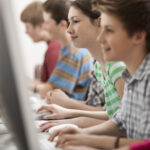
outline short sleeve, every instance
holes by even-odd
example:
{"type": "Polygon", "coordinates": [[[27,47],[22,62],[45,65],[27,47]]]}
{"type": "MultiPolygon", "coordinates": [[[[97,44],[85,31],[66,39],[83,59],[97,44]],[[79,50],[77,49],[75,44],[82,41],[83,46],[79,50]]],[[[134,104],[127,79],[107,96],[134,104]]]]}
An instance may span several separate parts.
{"type": "Polygon", "coordinates": [[[124,119],[124,114],[121,112],[123,112],[121,107],[113,116],[111,120],[117,125],[120,129],[121,130],[125,131],[126,129],[124,119]]]}
{"type": "Polygon", "coordinates": [[[118,79],[122,77],[122,73],[125,69],[126,67],[124,63],[122,62],[112,62],[114,63],[109,63],[108,70],[109,76],[113,84],[115,84],[115,83],[118,79]]]}
{"type": "MultiPolygon", "coordinates": [[[[69,64],[66,63],[60,60],[59,61],[56,66],[56,68],[55,68],[53,73],[52,74],[49,79],[49,81],[53,86],[55,88],[59,88],[66,92],[66,93],[71,94],[73,91],[75,87],[75,85],[77,82],[78,75],[79,73],[78,69],[69,64]]],[[[78,63],[79,62],[76,62],[76,66],[78,63]]]]}

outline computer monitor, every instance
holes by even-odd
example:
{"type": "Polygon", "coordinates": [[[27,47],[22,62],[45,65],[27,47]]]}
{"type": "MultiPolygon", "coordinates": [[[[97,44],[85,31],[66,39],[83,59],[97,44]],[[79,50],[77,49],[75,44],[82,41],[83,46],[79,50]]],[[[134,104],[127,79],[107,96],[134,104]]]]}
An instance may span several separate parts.
{"type": "Polygon", "coordinates": [[[36,130],[35,129],[30,107],[28,99],[29,99],[28,95],[26,79],[24,73],[24,69],[21,57],[20,51],[19,40],[17,36],[17,32],[14,20],[14,19],[11,2],[12,3],[14,1],[8,0],[0,0],[0,105],[1,105],[0,109],[2,117],[5,119],[8,128],[12,134],[15,142],[19,150],[38,150],[39,148],[37,140],[36,130]]]}

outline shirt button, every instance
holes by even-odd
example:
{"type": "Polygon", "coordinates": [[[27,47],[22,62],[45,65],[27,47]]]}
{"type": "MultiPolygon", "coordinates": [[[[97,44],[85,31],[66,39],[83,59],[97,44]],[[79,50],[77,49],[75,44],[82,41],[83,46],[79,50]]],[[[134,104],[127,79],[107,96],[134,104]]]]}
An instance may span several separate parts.
{"type": "Polygon", "coordinates": [[[132,89],[129,85],[128,90],[128,92],[131,94],[132,93],[132,89]]]}
{"type": "Polygon", "coordinates": [[[129,91],[130,95],[132,92],[132,90],[130,88],[129,91]]]}

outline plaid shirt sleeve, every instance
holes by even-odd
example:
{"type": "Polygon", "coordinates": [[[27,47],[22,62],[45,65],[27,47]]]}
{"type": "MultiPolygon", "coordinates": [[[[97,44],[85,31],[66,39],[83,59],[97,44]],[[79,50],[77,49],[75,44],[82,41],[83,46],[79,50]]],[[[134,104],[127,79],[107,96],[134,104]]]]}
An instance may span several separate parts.
{"type": "Polygon", "coordinates": [[[124,97],[122,101],[122,106],[115,114],[112,119],[118,127],[122,130],[126,130],[129,137],[143,138],[145,139],[150,138],[150,75],[147,75],[147,77],[142,79],[140,86],[136,86],[136,91],[133,92],[131,97],[130,98],[130,93],[128,93],[129,89],[128,91],[127,86],[125,86],[125,90],[124,97]],[[132,96],[132,101],[130,100],[131,98],[132,96]]]}
{"type": "Polygon", "coordinates": [[[121,130],[125,131],[126,129],[125,124],[123,120],[123,116],[122,109],[119,109],[113,116],[112,120],[120,129],[121,130]]]}
{"type": "Polygon", "coordinates": [[[143,137],[148,138],[150,138],[150,74],[149,77],[148,77],[146,82],[145,80],[145,87],[143,87],[143,96],[144,96],[146,97],[142,99],[143,101],[143,107],[141,108],[142,110],[141,114],[142,113],[141,119],[142,129],[143,130],[139,129],[144,132],[140,133],[143,134],[143,137]]]}

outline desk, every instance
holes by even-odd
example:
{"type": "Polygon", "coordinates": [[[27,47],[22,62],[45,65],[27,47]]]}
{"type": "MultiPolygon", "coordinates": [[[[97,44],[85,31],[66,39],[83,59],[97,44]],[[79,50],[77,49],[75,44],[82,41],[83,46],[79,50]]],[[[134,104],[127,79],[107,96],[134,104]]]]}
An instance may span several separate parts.
{"type": "MultiPolygon", "coordinates": [[[[18,150],[16,146],[14,145],[13,140],[11,136],[6,127],[0,117],[0,150],[18,150]]],[[[55,143],[53,142],[51,142],[47,141],[47,140],[49,136],[49,134],[48,133],[44,133],[38,132],[37,135],[39,137],[38,140],[40,141],[37,141],[39,144],[41,150],[60,150],[59,148],[55,148],[55,145],[54,147],[55,143]]],[[[40,101],[40,97],[36,94],[32,93],[30,94],[35,97],[36,99],[37,97],[37,101],[40,101]]]]}
{"type": "Polygon", "coordinates": [[[0,150],[17,150],[17,149],[13,142],[12,141],[11,136],[8,132],[7,128],[6,127],[3,123],[2,119],[0,117],[0,150]]]}

